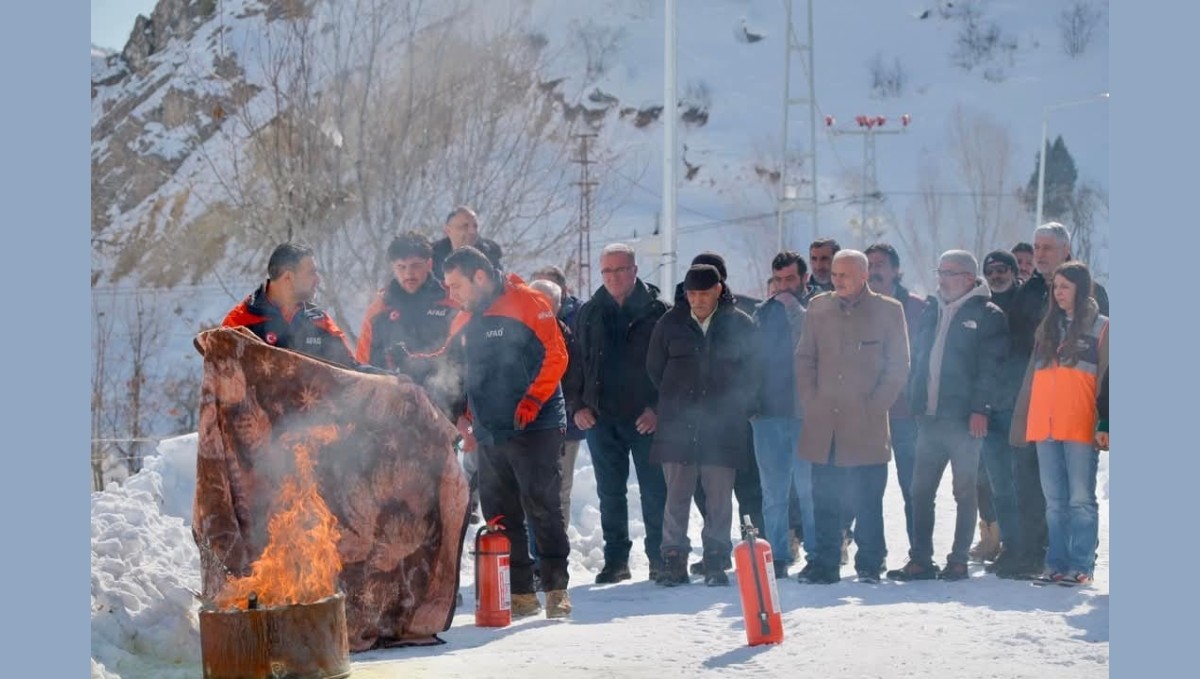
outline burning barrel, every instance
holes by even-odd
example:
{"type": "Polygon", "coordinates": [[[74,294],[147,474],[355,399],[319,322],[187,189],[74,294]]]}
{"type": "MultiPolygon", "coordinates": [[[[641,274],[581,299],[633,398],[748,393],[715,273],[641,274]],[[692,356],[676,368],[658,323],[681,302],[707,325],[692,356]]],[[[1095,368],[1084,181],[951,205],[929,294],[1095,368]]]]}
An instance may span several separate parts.
{"type": "Polygon", "coordinates": [[[257,608],[253,598],[246,607],[217,610],[205,606],[199,614],[204,679],[338,679],[350,676],[350,666],[344,595],[340,592],[313,603],[291,604],[257,608]]]}

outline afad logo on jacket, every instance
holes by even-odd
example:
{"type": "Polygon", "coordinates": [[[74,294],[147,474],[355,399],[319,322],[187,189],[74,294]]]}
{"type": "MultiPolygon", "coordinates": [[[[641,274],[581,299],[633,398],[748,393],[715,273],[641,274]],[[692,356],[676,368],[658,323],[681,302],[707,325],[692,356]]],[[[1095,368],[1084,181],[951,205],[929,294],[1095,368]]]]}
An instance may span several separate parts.
{"type": "Polygon", "coordinates": [[[265,336],[266,343],[273,345],[277,344],[278,340],[278,335],[274,332],[267,332],[265,336]]]}

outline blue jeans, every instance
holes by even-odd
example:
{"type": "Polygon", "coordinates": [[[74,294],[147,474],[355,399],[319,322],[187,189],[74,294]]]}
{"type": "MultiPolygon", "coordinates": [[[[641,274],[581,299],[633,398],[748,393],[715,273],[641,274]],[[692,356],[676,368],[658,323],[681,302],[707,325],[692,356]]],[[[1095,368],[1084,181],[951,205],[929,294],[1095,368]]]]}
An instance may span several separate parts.
{"type": "Polygon", "coordinates": [[[1099,454],[1090,443],[1048,440],[1036,442],[1041,483],[1046,502],[1046,518],[1048,534],[1048,544],[1045,562],[1048,569],[1062,573],[1093,573],[1098,543],[1098,505],[1096,497],[1096,486],[1099,454]]]}
{"type": "Polygon", "coordinates": [[[805,553],[811,556],[816,552],[816,534],[812,490],[812,463],[799,458],[797,449],[802,423],[799,419],[782,417],[758,417],[751,421],[753,433],[755,455],[758,467],[762,492],[763,534],[771,545],[773,559],[777,562],[792,563],[789,536],[789,505],[792,489],[795,488],[800,507],[805,553]]]}
{"type": "Polygon", "coordinates": [[[639,487],[642,517],[645,528],[644,548],[652,564],[660,561],[664,511],[666,500],[666,485],[662,465],[650,463],[650,449],[653,435],[639,435],[633,420],[617,422],[601,417],[596,424],[585,432],[596,478],[606,563],[627,563],[632,544],[629,537],[629,519],[627,493],[631,456],[639,487]]]}
{"type": "Polygon", "coordinates": [[[885,540],[882,502],[887,483],[888,464],[841,467],[835,466],[836,448],[834,445],[829,464],[812,464],[812,481],[817,537],[815,565],[835,573],[839,571],[843,530],[843,504],[847,502],[855,509],[854,541],[856,545],[855,566],[857,571],[878,575],[883,569],[887,553],[885,540]]]}
{"type": "Polygon", "coordinates": [[[991,491],[991,501],[1004,549],[1020,555],[1028,552],[1022,542],[1022,528],[1018,506],[1014,472],[1016,462],[1014,452],[1008,441],[1012,411],[993,412],[988,421],[988,433],[983,442],[982,457],[991,491]]]}
{"type": "Polygon", "coordinates": [[[911,489],[916,450],[918,431],[918,424],[916,418],[896,418],[889,420],[892,450],[895,461],[896,477],[902,494],[907,535],[911,547],[913,540],[913,519],[911,497],[911,489]]]}

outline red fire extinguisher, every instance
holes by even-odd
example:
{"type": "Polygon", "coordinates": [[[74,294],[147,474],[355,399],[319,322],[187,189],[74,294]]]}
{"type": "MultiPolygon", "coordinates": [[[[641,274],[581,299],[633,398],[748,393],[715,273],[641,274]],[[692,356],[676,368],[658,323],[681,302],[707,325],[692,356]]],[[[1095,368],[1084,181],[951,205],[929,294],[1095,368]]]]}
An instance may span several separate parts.
{"type": "Polygon", "coordinates": [[[774,574],[772,550],[768,542],[757,538],[758,532],[747,515],[743,519],[743,534],[746,538],[734,547],[734,559],[748,642],[750,646],[779,643],[783,640],[782,620],[777,586],[774,574]]]}
{"type": "Polygon", "coordinates": [[[475,538],[475,625],[482,627],[507,627],[511,622],[510,557],[510,541],[502,532],[505,528],[500,522],[503,517],[498,515],[479,528],[475,538]]]}

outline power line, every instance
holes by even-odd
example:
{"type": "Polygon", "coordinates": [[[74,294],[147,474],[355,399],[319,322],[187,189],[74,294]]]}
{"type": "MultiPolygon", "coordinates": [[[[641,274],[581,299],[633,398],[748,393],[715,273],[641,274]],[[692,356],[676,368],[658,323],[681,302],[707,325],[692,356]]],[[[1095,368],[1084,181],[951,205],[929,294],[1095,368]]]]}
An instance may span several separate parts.
{"type": "MultiPolygon", "coordinates": [[[[645,186],[641,184],[636,180],[632,179],[616,168],[610,168],[614,173],[648,194],[661,201],[661,193],[645,186]]],[[[680,211],[688,212],[699,217],[711,220],[717,220],[718,218],[680,204],[676,206],[680,211]]]]}

